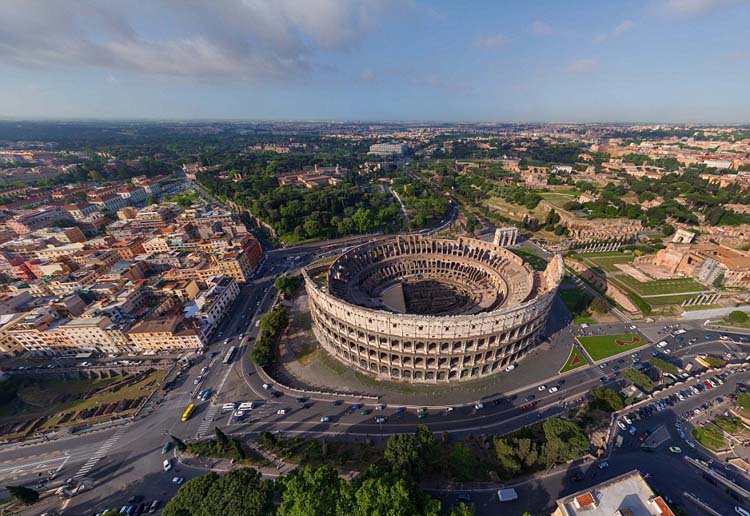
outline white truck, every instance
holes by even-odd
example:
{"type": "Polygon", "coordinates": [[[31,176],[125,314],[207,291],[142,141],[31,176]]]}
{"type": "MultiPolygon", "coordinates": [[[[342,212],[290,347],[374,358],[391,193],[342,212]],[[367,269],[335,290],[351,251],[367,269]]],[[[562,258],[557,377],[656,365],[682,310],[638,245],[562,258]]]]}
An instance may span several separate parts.
{"type": "Polygon", "coordinates": [[[506,502],[516,500],[518,499],[518,495],[514,488],[509,488],[507,489],[501,489],[497,491],[498,498],[500,502],[506,502]]]}

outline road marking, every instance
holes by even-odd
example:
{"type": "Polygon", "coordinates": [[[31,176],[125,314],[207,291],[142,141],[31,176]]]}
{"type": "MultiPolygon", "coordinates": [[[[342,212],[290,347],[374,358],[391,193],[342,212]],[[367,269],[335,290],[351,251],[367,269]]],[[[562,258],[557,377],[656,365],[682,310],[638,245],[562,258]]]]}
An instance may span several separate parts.
{"type": "Polygon", "coordinates": [[[13,466],[0,469],[0,479],[3,479],[11,477],[15,477],[20,473],[27,471],[30,473],[40,470],[48,470],[52,464],[62,461],[61,465],[57,469],[58,472],[70,457],[65,455],[20,465],[17,464],[13,466]]]}
{"type": "Polygon", "coordinates": [[[83,477],[91,471],[96,465],[110,450],[124,434],[126,427],[122,427],[106,441],[101,446],[94,455],[90,457],[87,461],[73,477],[75,480],[83,477]]]}
{"type": "Polygon", "coordinates": [[[196,437],[199,438],[205,436],[208,431],[210,426],[214,423],[213,419],[219,407],[219,404],[210,404],[206,411],[204,415],[204,419],[201,424],[198,428],[196,433],[196,437]]]}

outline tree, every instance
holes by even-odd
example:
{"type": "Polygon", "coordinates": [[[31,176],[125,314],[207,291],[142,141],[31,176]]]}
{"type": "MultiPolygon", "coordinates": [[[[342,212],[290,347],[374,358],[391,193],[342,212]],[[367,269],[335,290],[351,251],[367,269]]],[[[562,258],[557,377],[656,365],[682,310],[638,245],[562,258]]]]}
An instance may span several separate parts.
{"type": "Polygon", "coordinates": [[[285,275],[277,277],[274,283],[275,288],[281,292],[286,299],[290,299],[301,285],[303,280],[301,275],[297,274],[298,275],[289,276],[285,275]]]}
{"type": "Polygon", "coordinates": [[[186,482],[166,505],[163,512],[163,516],[208,516],[219,514],[226,516],[266,516],[273,513],[273,483],[263,479],[259,472],[251,468],[244,468],[230,471],[220,476],[212,472],[186,482]]]}
{"type": "Polygon", "coordinates": [[[229,442],[229,439],[223,431],[217,426],[215,426],[214,429],[215,436],[217,441],[224,450],[229,442]]]}
{"type": "Polygon", "coordinates": [[[30,505],[36,502],[39,498],[39,494],[36,490],[22,486],[5,486],[6,490],[17,500],[23,504],[30,505]]]}
{"type": "Polygon", "coordinates": [[[180,439],[173,435],[170,435],[170,437],[175,446],[175,448],[179,451],[183,452],[187,449],[187,445],[180,439]]]}
{"type": "Polygon", "coordinates": [[[590,405],[592,408],[608,412],[618,411],[624,408],[623,400],[618,393],[611,389],[607,388],[600,388],[593,389],[589,394],[591,400],[590,405]]]}
{"type": "Polygon", "coordinates": [[[646,375],[642,372],[632,368],[630,368],[624,371],[624,377],[630,381],[635,385],[648,393],[654,389],[654,385],[651,379],[646,375]]]}
{"type": "Polygon", "coordinates": [[[455,506],[452,510],[448,516],[475,516],[475,507],[471,504],[466,504],[462,502],[455,506]]]}
{"type": "Polygon", "coordinates": [[[731,322],[738,323],[745,323],[749,320],[748,314],[742,311],[738,310],[737,311],[733,311],[727,316],[727,320],[731,322]]]}
{"type": "Polygon", "coordinates": [[[582,456],[589,451],[590,445],[588,438],[583,431],[576,423],[557,417],[553,417],[544,421],[543,428],[546,441],[542,448],[542,457],[546,465],[549,466],[559,463],[578,458],[582,456]]]}
{"type": "Polygon", "coordinates": [[[610,310],[609,304],[606,300],[600,297],[596,297],[591,303],[590,306],[591,310],[598,313],[606,313],[610,310]]]}
{"type": "Polygon", "coordinates": [[[416,436],[412,434],[397,434],[390,437],[387,442],[384,456],[391,469],[398,474],[402,474],[416,478],[421,475],[424,463],[420,454],[416,436]]]}
{"type": "Polygon", "coordinates": [[[390,475],[386,475],[376,478],[367,478],[354,492],[355,506],[350,516],[377,516],[381,515],[394,516],[439,516],[441,507],[440,502],[418,492],[415,486],[404,478],[397,478],[390,475]]]}
{"type": "Polygon", "coordinates": [[[333,516],[350,514],[352,509],[350,486],[340,479],[336,470],[329,466],[323,466],[316,468],[308,466],[301,470],[295,470],[280,482],[283,488],[282,501],[277,511],[277,516],[333,516]]]}
{"type": "Polygon", "coordinates": [[[517,457],[513,446],[507,439],[496,437],[493,442],[495,449],[496,456],[506,477],[514,476],[516,474],[521,470],[521,465],[517,457]]]}

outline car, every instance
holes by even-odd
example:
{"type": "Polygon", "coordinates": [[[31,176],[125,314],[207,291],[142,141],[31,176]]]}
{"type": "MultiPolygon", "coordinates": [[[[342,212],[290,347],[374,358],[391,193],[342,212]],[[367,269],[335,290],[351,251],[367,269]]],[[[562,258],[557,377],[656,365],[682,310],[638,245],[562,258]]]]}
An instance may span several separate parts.
{"type": "Polygon", "coordinates": [[[637,428],[634,426],[630,426],[629,430],[629,434],[631,435],[635,435],[637,431],[637,428]]]}
{"type": "Polygon", "coordinates": [[[599,365],[600,370],[601,369],[605,369],[607,367],[607,363],[606,362],[599,365]]]}
{"type": "Polygon", "coordinates": [[[447,407],[445,410],[446,414],[449,414],[453,412],[454,411],[454,407],[447,407]]]}
{"type": "Polygon", "coordinates": [[[184,479],[183,477],[175,476],[177,477],[173,477],[172,482],[173,483],[177,485],[181,485],[184,481],[184,479]]]}
{"type": "Polygon", "coordinates": [[[386,407],[386,405],[384,404],[379,404],[375,406],[375,410],[380,411],[384,410],[386,407]]]}
{"type": "Polygon", "coordinates": [[[162,454],[166,454],[167,453],[171,450],[173,445],[172,441],[167,441],[163,446],[161,452],[162,454]]]}
{"type": "Polygon", "coordinates": [[[395,409],[394,413],[397,414],[402,414],[406,412],[406,408],[404,407],[400,407],[396,409],[395,409]]]}
{"type": "Polygon", "coordinates": [[[353,411],[355,411],[360,409],[364,406],[361,404],[354,404],[349,408],[353,411]]]}
{"type": "Polygon", "coordinates": [[[379,416],[375,418],[375,422],[379,424],[382,424],[386,422],[387,421],[387,417],[383,416],[379,416]]]}
{"type": "Polygon", "coordinates": [[[362,415],[369,415],[371,411],[368,409],[363,409],[358,412],[362,415]]]}
{"type": "Polygon", "coordinates": [[[602,461],[597,464],[597,467],[601,470],[607,469],[609,466],[607,461],[602,461]]]}
{"type": "Polygon", "coordinates": [[[515,369],[516,368],[515,364],[508,365],[505,369],[506,372],[509,372],[515,369]]]}
{"type": "Polygon", "coordinates": [[[208,368],[209,367],[205,366],[201,368],[201,374],[205,374],[208,370],[208,368]]]}
{"type": "Polygon", "coordinates": [[[300,404],[304,404],[307,400],[307,398],[301,397],[297,397],[296,400],[296,402],[300,404]]]}
{"type": "Polygon", "coordinates": [[[331,418],[328,416],[324,416],[320,418],[320,422],[323,423],[327,423],[331,421],[331,418]]]}
{"type": "Polygon", "coordinates": [[[266,383],[263,383],[262,386],[262,388],[267,390],[271,388],[271,385],[266,383]]]}
{"type": "Polygon", "coordinates": [[[672,453],[678,454],[682,453],[682,449],[680,447],[676,446],[670,446],[668,450],[672,453]]]}
{"type": "Polygon", "coordinates": [[[202,392],[200,396],[200,399],[205,402],[206,401],[210,398],[211,394],[211,392],[210,390],[206,390],[202,392]]]}
{"type": "Polygon", "coordinates": [[[617,425],[620,429],[625,431],[627,430],[627,426],[621,421],[617,421],[617,425]]]}
{"type": "Polygon", "coordinates": [[[750,516],[750,511],[747,510],[739,506],[735,506],[734,509],[735,513],[736,513],[742,516],[750,516]]]}
{"type": "Polygon", "coordinates": [[[547,388],[547,386],[545,385],[541,385],[538,387],[538,391],[541,392],[546,390],[547,388]]]}
{"type": "Polygon", "coordinates": [[[482,410],[480,409],[484,408],[484,404],[481,402],[477,402],[476,404],[475,402],[474,408],[477,410],[482,410]]]}
{"type": "Polygon", "coordinates": [[[630,416],[628,415],[624,415],[622,419],[624,420],[624,422],[630,425],[633,422],[630,416]]]}
{"type": "Polygon", "coordinates": [[[426,412],[422,412],[418,413],[418,417],[419,419],[423,419],[427,417],[428,417],[428,412],[424,411],[426,412]]]}
{"type": "Polygon", "coordinates": [[[337,399],[332,402],[334,406],[339,406],[343,404],[343,400],[337,399]]]}
{"type": "Polygon", "coordinates": [[[194,379],[194,385],[198,385],[203,379],[200,375],[194,379]]]}
{"type": "Polygon", "coordinates": [[[575,482],[583,481],[585,479],[585,475],[582,472],[578,471],[576,472],[575,472],[571,475],[571,479],[575,482]]]}
{"type": "Polygon", "coordinates": [[[148,512],[150,513],[154,513],[156,511],[160,504],[160,501],[158,500],[153,500],[149,506],[148,512]]]}
{"type": "Polygon", "coordinates": [[[171,463],[169,459],[165,459],[163,462],[163,470],[166,472],[170,471],[172,467],[171,463]]]}
{"type": "Polygon", "coordinates": [[[283,409],[278,409],[276,412],[277,415],[285,415],[287,412],[287,410],[282,408],[283,409]]]}
{"type": "Polygon", "coordinates": [[[536,396],[532,394],[532,395],[527,396],[525,399],[526,402],[531,402],[535,400],[536,396]]]}
{"type": "Polygon", "coordinates": [[[236,419],[240,419],[244,417],[245,415],[245,411],[241,410],[237,410],[234,414],[233,417],[236,419]]]}
{"type": "Polygon", "coordinates": [[[550,393],[554,393],[558,391],[560,389],[556,386],[554,386],[548,389],[549,394],[550,393]]]}

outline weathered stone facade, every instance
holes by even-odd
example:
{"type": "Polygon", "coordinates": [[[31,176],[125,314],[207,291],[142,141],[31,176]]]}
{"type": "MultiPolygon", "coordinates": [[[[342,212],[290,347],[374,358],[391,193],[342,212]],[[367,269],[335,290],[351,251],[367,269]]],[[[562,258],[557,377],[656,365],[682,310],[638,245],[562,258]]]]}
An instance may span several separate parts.
{"type": "MultiPolygon", "coordinates": [[[[493,374],[521,358],[536,344],[543,329],[556,291],[564,275],[562,256],[555,256],[544,272],[535,272],[516,255],[490,243],[472,239],[441,240],[409,235],[363,245],[346,252],[330,266],[313,267],[304,271],[312,318],[322,346],[331,354],[349,366],[378,378],[408,382],[444,383],[472,380],[493,374]],[[421,282],[435,286],[435,296],[445,296],[447,301],[433,306],[440,315],[409,314],[409,302],[394,303],[389,289],[421,282]]],[[[424,308],[424,299],[416,302],[416,309],[424,308]]]]}

